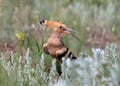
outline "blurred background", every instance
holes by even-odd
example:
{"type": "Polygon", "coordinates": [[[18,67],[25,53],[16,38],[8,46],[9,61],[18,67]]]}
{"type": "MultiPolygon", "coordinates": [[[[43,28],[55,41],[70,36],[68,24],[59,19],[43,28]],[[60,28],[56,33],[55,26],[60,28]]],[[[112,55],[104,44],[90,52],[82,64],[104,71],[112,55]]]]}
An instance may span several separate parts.
{"type": "Polygon", "coordinates": [[[0,52],[7,53],[11,53],[11,51],[16,53],[21,52],[19,53],[25,54],[24,53],[28,47],[31,49],[32,55],[38,55],[42,53],[43,52],[42,47],[43,43],[45,43],[50,35],[51,35],[51,31],[42,31],[40,28],[39,23],[39,19],[56,20],[54,21],[59,20],[64,23],[69,27],[75,30],[81,34],[75,34],[81,41],[76,40],[75,38],[69,35],[65,35],[63,38],[66,45],[68,47],[72,50],[71,51],[75,53],[78,57],[81,51],[85,51],[89,52],[92,48],[100,48],[104,49],[105,45],[110,42],[116,43],[118,47],[118,52],[120,52],[120,24],[120,0],[0,0],[0,52]],[[16,34],[18,34],[19,33],[20,37],[22,34],[23,39],[21,43],[21,41],[17,39],[16,34]]]}

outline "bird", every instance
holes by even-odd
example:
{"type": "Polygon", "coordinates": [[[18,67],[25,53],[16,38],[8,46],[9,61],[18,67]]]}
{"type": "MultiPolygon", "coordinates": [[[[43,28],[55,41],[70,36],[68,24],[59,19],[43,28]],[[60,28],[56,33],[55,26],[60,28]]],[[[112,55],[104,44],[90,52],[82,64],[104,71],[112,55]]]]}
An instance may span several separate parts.
{"type": "Polygon", "coordinates": [[[54,58],[58,59],[57,60],[57,61],[62,62],[62,57],[73,59],[76,59],[76,57],[71,51],[68,47],[66,47],[63,41],[62,37],[63,35],[68,33],[69,35],[69,33],[72,34],[76,31],[73,30],[68,28],[66,25],[59,21],[54,21],[50,20],[50,21],[42,19],[39,21],[41,26],[43,27],[47,27],[51,29],[53,32],[51,36],[49,37],[47,42],[45,44],[44,42],[43,48],[45,53],[48,54],[54,58]]]}
{"type": "MultiPolygon", "coordinates": [[[[77,58],[71,51],[64,43],[62,37],[63,39],[63,35],[68,33],[69,34],[74,34],[75,31],[71,30],[73,29],[70,29],[64,24],[59,21],[51,21],[50,19],[50,21],[42,19],[42,20],[39,21],[41,28],[43,28],[44,30],[45,27],[50,28],[53,32],[49,38],[48,38],[47,42],[43,44],[43,46],[44,52],[57,60],[57,65],[56,63],[57,69],[57,71],[60,76],[62,74],[61,70],[61,66],[59,65],[63,62],[62,61],[63,56],[66,60],[68,58],[72,60],[78,59],[77,58]]],[[[79,40],[76,36],[72,35],[73,36],[77,39],[79,40]]]]}

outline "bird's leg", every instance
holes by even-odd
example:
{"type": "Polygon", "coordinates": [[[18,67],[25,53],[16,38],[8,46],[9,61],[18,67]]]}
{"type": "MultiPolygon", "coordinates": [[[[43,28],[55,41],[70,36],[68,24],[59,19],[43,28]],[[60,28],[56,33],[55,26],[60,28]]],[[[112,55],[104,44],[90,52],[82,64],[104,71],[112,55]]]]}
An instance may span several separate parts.
{"type": "Polygon", "coordinates": [[[43,46],[44,52],[47,54],[49,54],[48,47],[47,49],[48,43],[45,43],[43,46]]]}
{"type": "Polygon", "coordinates": [[[57,61],[56,68],[59,75],[60,77],[62,73],[61,68],[62,57],[65,55],[63,54],[67,52],[67,48],[65,47],[62,48],[56,51],[56,55],[57,59],[56,57],[57,61]]]}

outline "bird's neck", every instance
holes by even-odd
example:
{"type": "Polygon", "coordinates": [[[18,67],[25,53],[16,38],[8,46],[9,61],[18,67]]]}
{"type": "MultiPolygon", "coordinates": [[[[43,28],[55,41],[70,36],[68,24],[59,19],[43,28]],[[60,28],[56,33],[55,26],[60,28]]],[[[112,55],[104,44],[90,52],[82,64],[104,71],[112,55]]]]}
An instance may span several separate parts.
{"type": "Polygon", "coordinates": [[[52,37],[62,38],[62,35],[58,33],[54,33],[53,32],[52,37]]]}

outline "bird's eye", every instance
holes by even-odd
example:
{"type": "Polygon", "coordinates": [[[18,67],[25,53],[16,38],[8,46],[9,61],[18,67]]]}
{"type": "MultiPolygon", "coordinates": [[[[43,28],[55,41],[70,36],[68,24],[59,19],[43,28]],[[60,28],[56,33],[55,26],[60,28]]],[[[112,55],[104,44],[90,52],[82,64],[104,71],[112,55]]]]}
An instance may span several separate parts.
{"type": "Polygon", "coordinates": [[[58,30],[64,30],[66,29],[62,26],[59,26],[58,30]]]}
{"type": "Polygon", "coordinates": [[[62,29],[62,26],[60,26],[59,29],[62,29]]]}

